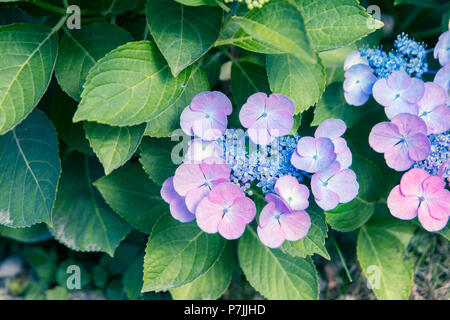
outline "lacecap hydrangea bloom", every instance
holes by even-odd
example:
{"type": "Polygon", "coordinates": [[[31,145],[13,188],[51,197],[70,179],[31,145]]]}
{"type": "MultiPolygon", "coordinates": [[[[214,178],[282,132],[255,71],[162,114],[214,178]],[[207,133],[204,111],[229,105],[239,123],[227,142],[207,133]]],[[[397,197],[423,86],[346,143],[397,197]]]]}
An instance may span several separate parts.
{"type": "Polygon", "coordinates": [[[239,116],[243,129],[227,129],[227,117],[232,113],[230,100],[219,91],[199,93],[183,111],[180,118],[180,125],[184,132],[192,137],[181,164],[176,170],[174,175],[165,181],[161,190],[161,196],[169,205],[172,216],[181,222],[195,221],[205,233],[218,233],[230,241],[241,237],[247,225],[253,221],[256,215],[256,206],[252,199],[255,190],[264,194],[267,203],[261,213],[257,233],[264,244],[273,248],[281,246],[284,241],[296,241],[307,235],[311,225],[309,214],[305,210],[309,205],[308,200],[310,193],[306,185],[299,183],[308,178],[322,182],[312,190],[319,205],[329,210],[356,197],[359,188],[354,172],[348,168],[352,161],[352,155],[343,136],[346,130],[345,122],[338,119],[330,119],[323,122],[317,129],[314,137],[301,137],[291,134],[295,109],[292,101],[284,95],[259,93],[253,94],[241,108],[239,116]],[[323,198],[325,194],[332,197],[332,205],[323,198]]]}

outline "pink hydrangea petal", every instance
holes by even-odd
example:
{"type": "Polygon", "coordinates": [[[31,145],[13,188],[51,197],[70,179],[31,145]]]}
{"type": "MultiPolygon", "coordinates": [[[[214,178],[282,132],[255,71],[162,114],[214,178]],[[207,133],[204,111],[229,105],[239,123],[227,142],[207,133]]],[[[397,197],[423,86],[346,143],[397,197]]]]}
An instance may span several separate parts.
{"type": "Polygon", "coordinates": [[[439,70],[436,75],[433,81],[435,83],[441,86],[447,93],[447,101],[446,105],[449,106],[450,104],[450,63],[439,70]]]}
{"type": "Polygon", "coordinates": [[[320,137],[321,138],[316,138],[316,144],[318,160],[317,163],[318,171],[324,170],[328,167],[334,162],[336,158],[336,154],[334,149],[334,145],[332,141],[328,138],[324,138],[320,137]]]}
{"type": "Polygon", "coordinates": [[[347,128],[345,122],[340,119],[328,119],[324,121],[316,128],[315,135],[316,138],[320,137],[324,137],[329,138],[334,142],[334,138],[337,138],[342,136],[345,132],[347,128]]]}
{"type": "Polygon", "coordinates": [[[237,239],[241,237],[245,230],[246,224],[240,216],[232,214],[225,214],[222,219],[219,223],[218,227],[218,231],[225,239],[229,240],[233,240],[237,239]]]}
{"type": "Polygon", "coordinates": [[[385,111],[386,115],[389,119],[393,119],[396,116],[403,113],[414,115],[418,115],[418,108],[416,104],[412,104],[400,99],[397,100],[393,101],[390,106],[385,108],[385,111]]]}
{"type": "Polygon", "coordinates": [[[340,165],[342,169],[345,169],[350,167],[352,163],[352,154],[351,150],[347,147],[345,149],[337,154],[336,161],[339,162],[340,165]]]}
{"type": "Polygon", "coordinates": [[[307,172],[311,172],[315,171],[316,166],[315,161],[312,157],[304,157],[300,156],[297,152],[294,152],[291,157],[291,164],[296,168],[307,172]]]}
{"type": "Polygon", "coordinates": [[[428,176],[427,178],[422,181],[422,185],[423,195],[424,195],[426,199],[431,199],[435,198],[435,193],[439,192],[441,190],[445,189],[445,184],[446,186],[444,179],[441,178],[436,176],[428,176]]]}
{"type": "Polygon", "coordinates": [[[174,188],[173,181],[173,177],[169,177],[164,181],[160,192],[162,199],[166,202],[170,204],[172,201],[176,200],[181,197],[175,190],[174,188]]]}
{"type": "Polygon", "coordinates": [[[273,208],[279,213],[286,213],[290,211],[288,204],[280,197],[272,193],[267,193],[269,194],[266,194],[265,198],[268,203],[273,203],[275,207],[273,208]]]}
{"type": "Polygon", "coordinates": [[[397,171],[404,171],[410,168],[414,162],[409,156],[409,151],[407,146],[403,143],[399,143],[390,149],[384,153],[384,157],[388,166],[393,169],[397,171]]]}
{"type": "Polygon", "coordinates": [[[205,183],[204,177],[199,165],[195,164],[182,164],[176,169],[173,181],[174,187],[177,193],[184,197],[190,190],[196,189],[205,183]]]}
{"type": "Polygon", "coordinates": [[[170,203],[170,212],[173,218],[179,221],[184,223],[192,221],[195,219],[195,215],[191,212],[188,209],[185,203],[184,198],[180,197],[170,203]]]}
{"type": "Polygon", "coordinates": [[[186,205],[189,211],[195,213],[198,205],[201,201],[201,200],[209,195],[210,191],[209,187],[205,186],[200,186],[199,188],[191,190],[192,191],[187,192],[185,199],[186,205]]]}
{"type": "Polygon", "coordinates": [[[426,112],[432,111],[436,107],[442,105],[446,105],[447,98],[447,94],[445,90],[439,85],[435,83],[431,82],[427,82],[423,85],[425,86],[425,90],[424,94],[421,99],[417,103],[419,110],[419,114],[426,112]]]}
{"type": "Polygon", "coordinates": [[[244,196],[239,198],[238,198],[234,201],[232,207],[229,209],[229,213],[226,215],[231,215],[239,217],[242,221],[246,224],[250,223],[255,218],[256,212],[256,208],[255,203],[249,198],[244,196]]]}
{"type": "Polygon", "coordinates": [[[393,91],[397,92],[401,92],[408,89],[410,87],[411,83],[411,79],[407,73],[403,70],[398,70],[391,73],[387,80],[387,84],[393,91]]]}
{"type": "Polygon", "coordinates": [[[389,87],[386,79],[379,79],[374,85],[372,90],[374,99],[381,105],[385,107],[388,107],[396,97],[396,93],[389,87]]]}
{"type": "Polygon", "coordinates": [[[288,213],[281,215],[279,220],[282,230],[283,230],[287,240],[292,241],[296,241],[306,236],[311,226],[311,221],[310,217],[307,212],[302,210],[300,211],[295,211],[291,213],[288,213]]]}
{"type": "Polygon", "coordinates": [[[241,123],[243,127],[248,128],[252,127],[265,111],[265,108],[267,96],[265,93],[255,93],[249,97],[246,103],[242,107],[239,114],[239,118],[241,123]]]}
{"type": "Polygon", "coordinates": [[[436,219],[443,219],[450,215],[450,191],[443,188],[434,193],[433,195],[429,195],[425,196],[425,201],[429,209],[430,216],[436,219]]]}
{"type": "Polygon", "coordinates": [[[289,206],[292,211],[305,210],[309,205],[308,199],[309,197],[309,190],[305,185],[299,184],[298,180],[294,177],[288,175],[279,178],[276,183],[274,189],[280,196],[289,206]]]}
{"type": "Polygon", "coordinates": [[[327,188],[337,194],[339,198],[339,203],[345,203],[349,202],[355,198],[358,194],[359,190],[359,185],[356,179],[356,175],[353,170],[346,169],[339,172],[331,178],[328,182],[327,188]]]}
{"type": "Polygon", "coordinates": [[[287,97],[285,95],[279,94],[271,94],[268,98],[266,102],[266,109],[268,114],[273,115],[274,113],[285,112],[291,116],[291,118],[295,111],[295,106],[293,102],[287,97]]]}
{"type": "Polygon", "coordinates": [[[425,170],[417,168],[413,168],[407,172],[403,174],[403,175],[400,181],[400,185],[401,193],[406,196],[418,196],[422,195],[423,191],[422,184],[430,175],[425,170]]]}
{"type": "Polygon", "coordinates": [[[210,141],[217,140],[225,132],[227,125],[227,120],[226,115],[222,114],[223,113],[219,113],[215,115],[210,115],[208,119],[202,114],[200,119],[194,122],[192,128],[192,132],[203,140],[210,141]]]}
{"type": "Polygon", "coordinates": [[[418,210],[418,218],[425,230],[432,232],[434,232],[442,230],[447,224],[449,217],[450,216],[447,216],[441,219],[436,219],[431,216],[430,211],[432,210],[426,202],[422,202],[418,210]]]}
{"type": "Polygon", "coordinates": [[[267,125],[270,135],[274,137],[278,137],[283,136],[289,134],[292,129],[294,124],[294,120],[292,114],[286,111],[278,111],[268,115],[267,125]]]}
{"type": "Polygon", "coordinates": [[[419,117],[415,115],[409,114],[400,114],[391,119],[391,123],[396,125],[400,134],[403,135],[412,135],[417,133],[421,133],[426,135],[427,129],[425,122],[419,117]]]}
{"type": "Polygon", "coordinates": [[[402,99],[412,104],[415,104],[423,97],[425,90],[424,82],[421,80],[417,78],[412,78],[410,84],[410,85],[406,91],[402,92],[401,97],[402,95],[402,99]]]}
{"type": "Polygon", "coordinates": [[[388,122],[382,122],[375,125],[372,129],[369,136],[369,144],[375,152],[383,153],[389,150],[398,143],[401,139],[398,129],[396,125],[388,122]]]}
{"type": "Polygon", "coordinates": [[[223,207],[210,201],[208,197],[202,199],[202,201],[198,204],[196,212],[197,223],[200,228],[204,231],[208,233],[218,233],[218,226],[222,219],[223,213],[223,207]]]}
{"type": "Polygon", "coordinates": [[[245,196],[241,188],[237,185],[233,183],[229,182],[223,182],[213,188],[209,196],[210,201],[222,206],[227,207],[231,206],[236,199],[240,198],[245,196]]]}
{"type": "Polygon", "coordinates": [[[267,116],[266,118],[262,118],[256,121],[251,128],[248,129],[248,134],[250,139],[256,144],[262,145],[266,145],[272,142],[275,138],[276,137],[272,136],[268,130],[268,121],[267,116]]]}
{"type": "Polygon", "coordinates": [[[298,154],[304,157],[311,157],[315,155],[316,155],[316,141],[317,140],[312,137],[302,137],[298,142],[297,146],[297,150],[298,154]]]}
{"type": "Polygon", "coordinates": [[[404,196],[400,190],[400,186],[398,185],[392,189],[388,197],[387,201],[387,205],[392,215],[397,218],[404,220],[411,220],[417,216],[418,208],[420,201],[418,197],[414,196],[404,196]]]}
{"type": "Polygon", "coordinates": [[[231,169],[229,165],[225,163],[222,163],[222,159],[212,158],[208,158],[203,160],[203,162],[198,166],[201,172],[201,176],[203,177],[203,182],[207,181],[209,182],[213,182],[217,180],[229,180],[231,173],[231,169]]]}
{"type": "Polygon", "coordinates": [[[275,249],[280,247],[286,239],[286,237],[280,225],[276,219],[272,218],[270,222],[263,227],[258,225],[257,232],[258,236],[262,243],[267,247],[275,249]]]}
{"type": "Polygon", "coordinates": [[[344,97],[346,101],[349,105],[357,106],[361,106],[363,105],[369,100],[370,96],[371,95],[367,94],[363,91],[358,88],[355,88],[349,91],[344,91],[344,97]]]}
{"type": "Polygon", "coordinates": [[[320,190],[320,192],[315,192],[313,191],[317,205],[324,210],[327,211],[335,209],[338,206],[339,202],[339,196],[334,192],[326,188],[322,187],[318,189],[315,190],[320,190]]]}
{"type": "Polygon", "coordinates": [[[413,135],[410,139],[408,143],[409,156],[412,160],[419,161],[423,160],[427,158],[429,154],[431,149],[431,145],[429,140],[426,135],[422,134],[423,133],[420,133],[413,135]]]}
{"type": "Polygon", "coordinates": [[[231,102],[226,95],[221,92],[217,91],[207,92],[203,92],[196,95],[192,100],[190,106],[193,111],[197,111],[205,113],[210,112],[216,113],[218,110],[226,115],[230,115],[232,112],[232,106],[231,102]]]}
{"type": "Polygon", "coordinates": [[[427,126],[427,135],[432,134],[439,134],[445,132],[450,129],[450,106],[442,105],[435,108],[431,111],[429,113],[420,115],[421,118],[423,119],[427,126]]]}
{"type": "Polygon", "coordinates": [[[180,126],[183,131],[188,135],[190,136],[194,136],[193,128],[194,124],[195,123],[199,121],[199,118],[202,118],[204,115],[201,113],[192,111],[188,105],[182,112],[180,116],[180,126]]]}

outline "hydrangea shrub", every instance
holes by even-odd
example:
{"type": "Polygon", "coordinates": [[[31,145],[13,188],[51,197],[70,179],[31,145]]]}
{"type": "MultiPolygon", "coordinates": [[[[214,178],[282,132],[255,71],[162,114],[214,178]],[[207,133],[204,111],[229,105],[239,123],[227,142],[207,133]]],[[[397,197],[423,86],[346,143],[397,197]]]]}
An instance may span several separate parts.
{"type": "Polygon", "coordinates": [[[370,282],[375,268],[378,280],[370,286],[379,299],[407,299],[411,290],[413,266],[406,249],[414,231],[438,232],[448,239],[450,153],[449,149],[450,31],[443,30],[432,50],[403,32],[396,37],[389,52],[378,45],[382,22],[368,14],[357,0],[157,0],[103,1],[95,6],[87,0],[68,1],[31,1],[27,4],[0,3],[0,236],[8,236],[10,230],[21,230],[38,240],[44,232],[74,251],[106,253],[113,257],[123,240],[138,233],[149,239],[123,278],[134,281],[142,292],[169,291],[174,299],[219,299],[228,288],[234,274],[242,272],[251,286],[268,299],[319,299],[319,279],[313,256],[330,260],[328,234],[332,231],[358,233],[356,250],[360,265],[370,282]],[[81,8],[81,28],[71,28],[69,3],[81,8]],[[430,66],[440,66],[433,74],[430,66]]]}

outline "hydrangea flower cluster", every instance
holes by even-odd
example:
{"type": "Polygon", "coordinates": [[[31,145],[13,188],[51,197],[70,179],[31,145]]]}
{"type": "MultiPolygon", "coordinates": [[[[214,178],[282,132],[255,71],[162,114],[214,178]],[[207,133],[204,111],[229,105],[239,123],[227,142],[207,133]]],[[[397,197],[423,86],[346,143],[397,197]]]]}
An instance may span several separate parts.
{"type": "Polygon", "coordinates": [[[192,137],[182,163],[176,170],[174,176],[167,179],[161,188],[161,196],[169,205],[172,216],[181,222],[196,221],[198,226],[207,233],[218,233],[228,240],[238,239],[244,233],[246,225],[252,222],[256,215],[256,206],[251,198],[254,188],[261,188],[267,202],[259,218],[258,235],[263,243],[272,248],[280,247],[284,241],[296,241],[306,236],[311,225],[310,217],[305,210],[309,205],[310,190],[302,183],[306,177],[311,178],[311,185],[314,197],[319,206],[327,210],[335,208],[338,204],[348,202],[357,196],[359,187],[354,172],[348,168],[352,162],[352,155],[343,136],[346,130],[343,120],[330,119],[323,122],[317,129],[314,137],[301,137],[289,134],[293,127],[294,103],[284,95],[259,93],[253,94],[241,108],[239,118],[243,127],[247,129],[226,129],[228,115],[232,113],[230,100],[218,91],[199,93],[183,111],[180,117],[180,125],[184,133],[192,137]]]}
{"type": "Polygon", "coordinates": [[[225,3],[230,3],[234,1],[240,2],[244,2],[246,3],[249,10],[251,10],[255,8],[262,8],[262,6],[266,3],[270,1],[271,0],[224,0],[225,3]]]}
{"type": "MultiPolygon", "coordinates": [[[[366,70],[369,66],[378,79],[371,88],[375,100],[385,108],[385,112],[390,121],[382,122],[374,126],[369,136],[369,144],[376,152],[383,153],[388,166],[398,171],[410,170],[403,175],[402,182],[392,190],[388,200],[388,206],[392,214],[401,219],[411,219],[417,216],[425,229],[431,231],[437,231],[445,227],[450,211],[448,204],[448,192],[445,188],[445,178],[449,178],[449,165],[450,161],[449,144],[450,114],[449,100],[450,78],[450,30],[439,36],[439,41],[434,50],[434,56],[443,66],[437,73],[433,82],[423,82],[420,78],[427,68],[425,47],[402,34],[394,43],[394,50],[387,54],[380,49],[364,49],[349,55],[344,66],[347,71],[343,89],[350,92],[345,95],[349,104],[358,105],[366,99],[368,86],[355,89],[353,85],[357,69],[366,70]],[[365,98],[357,100],[355,96],[365,98]],[[443,205],[442,201],[447,201],[447,205],[443,205]]],[[[360,83],[369,84],[373,79],[366,73],[359,71],[366,76],[359,78],[360,83]]]]}

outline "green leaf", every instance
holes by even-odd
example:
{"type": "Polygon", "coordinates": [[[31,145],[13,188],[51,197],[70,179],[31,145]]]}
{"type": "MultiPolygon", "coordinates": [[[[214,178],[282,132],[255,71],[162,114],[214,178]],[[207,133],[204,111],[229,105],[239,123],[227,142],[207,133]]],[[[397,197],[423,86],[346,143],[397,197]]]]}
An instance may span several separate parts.
{"type": "Polygon", "coordinates": [[[239,263],[249,283],[259,292],[268,299],[277,300],[313,300],[318,299],[319,292],[318,275],[312,260],[308,258],[293,257],[284,253],[279,249],[275,250],[268,248],[261,243],[256,233],[251,227],[247,227],[247,229],[243,236],[239,241],[238,250],[239,263]]]}
{"type": "Polygon", "coordinates": [[[148,241],[144,263],[144,279],[143,292],[152,291],[165,291],[169,289],[179,287],[191,282],[209,270],[212,265],[217,261],[225,247],[226,241],[218,234],[207,234],[199,229],[195,221],[190,223],[181,223],[172,218],[170,215],[165,215],[159,221],[153,229],[148,241]]]}
{"type": "Polygon", "coordinates": [[[106,16],[107,15],[113,14],[114,15],[121,14],[134,9],[140,4],[141,0],[99,0],[97,4],[96,2],[96,7],[97,7],[102,11],[101,13],[106,16]]]}
{"type": "Polygon", "coordinates": [[[185,6],[173,1],[161,0],[148,0],[147,5],[147,21],[153,38],[170,66],[172,73],[175,77],[184,69],[196,61],[212,47],[219,35],[223,13],[221,9],[217,7],[213,8],[204,6],[194,7],[185,6]]]}
{"type": "Polygon", "coordinates": [[[287,0],[295,5],[301,12],[303,17],[306,30],[311,43],[312,48],[316,51],[323,51],[344,46],[362,38],[370,33],[383,26],[382,22],[371,17],[359,4],[357,0],[336,0],[332,1],[326,0],[287,0]]]}
{"type": "Polygon", "coordinates": [[[320,60],[313,63],[303,59],[290,55],[267,55],[267,71],[270,87],[273,92],[284,94],[294,102],[296,113],[303,112],[316,103],[320,98],[325,88],[325,73],[324,68],[320,60]]]}
{"type": "Polygon", "coordinates": [[[177,78],[173,77],[164,59],[153,42],[142,41],[128,43],[112,51],[103,58],[90,70],[81,96],[82,100],[74,117],[75,122],[84,120],[97,122],[114,126],[131,126],[150,121],[158,116],[178,98],[187,82],[191,70],[189,68],[182,72],[177,78]]]}
{"type": "Polygon", "coordinates": [[[311,218],[311,227],[307,235],[303,238],[297,241],[285,241],[281,249],[283,252],[288,254],[294,257],[299,257],[304,258],[308,256],[316,253],[320,255],[326,259],[330,260],[329,254],[325,246],[325,240],[327,237],[327,233],[328,229],[323,212],[319,208],[306,209],[311,218]]]}
{"type": "Polygon", "coordinates": [[[48,230],[47,226],[43,223],[26,228],[13,228],[2,226],[0,224],[0,237],[4,237],[16,240],[21,242],[28,243],[34,243],[44,241],[50,239],[51,235],[48,230]]]}
{"type": "Polygon", "coordinates": [[[231,85],[233,101],[240,108],[244,104],[245,104],[249,96],[257,92],[264,92],[270,95],[270,90],[266,73],[265,67],[252,61],[248,59],[234,60],[231,69],[231,85]]]}
{"type": "Polygon", "coordinates": [[[366,223],[375,212],[375,206],[382,196],[383,186],[383,173],[373,162],[361,156],[354,154],[351,169],[353,169],[357,177],[357,180],[359,184],[359,194],[355,199],[348,203],[339,205],[335,209],[325,212],[327,222],[328,222],[333,229],[343,232],[348,232],[357,229],[366,223]]]}
{"type": "Polygon", "coordinates": [[[115,250],[127,234],[131,231],[131,227],[116,214],[111,209],[105,202],[99,192],[93,187],[92,182],[98,179],[102,174],[102,168],[99,162],[94,158],[76,153],[72,153],[63,160],[63,170],[53,213],[53,227],[51,231],[55,238],[70,248],[77,251],[96,252],[101,251],[113,256],[115,250]]]}
{"type": "Polygon", "coordinates": [[[133,260],[127,268],[123,276],[122,281],[126,295],[127,295],[128,299],[133,300],[137,300],[141,297],[142,293],[141,292],[143,284],[143,272],[142,268],[144,259],[144,254],[142,253],[133,260]]]}
{"type": "Polygon", "coordinates": [[[44,222],[51,224],[52,209],[55,201],[56,191],[61,170],[58,154],[58,142],[55,130],[51,123],[41,111],[36,110],[18,126],[7,134],[0,137],[0,224],[12,227],[27,227],[37,223],[44,222]]]}
{"type": "Polygon", "coordinates": [[[148,122],[145,135],[153,137],[170,137],[175,130],[180,128],[180,116],[185,107],[189,105],[194,96],[201,92],[208,91],[210,90],[207,76],[201,64],[197,64],[192,71],[186,85],[183,90],[180,96],[171,104],[157,116],[148,122]]]}
{"type": "Polygon", "coordinates": [[[233,36],[234,44],[242,47],[247,50],[265,53],[286,53],[294,55],[308,63],[315,64],[317,59],[310,46],[306,33],[304,22],[301,13],[297,10],[295,6],[283,0],[273,0],[264,5],[261,9],[251,10],[244,16],[233,16],[232,19],[240,25],[242,29],[238,30],[233,36]]]}
{"type": "Polygon", "coordinates": [[[447,4],[448,6],[448,1],[446,0],[429,0],[425,1],[421,0],[394,0],[394,5],[396,6],[402,4],[412,4],[417,6],[424,7],[434,8],[442,6],[447,4]]]}
{"type": "Polygon", "coordinates": [[[98,60],[117,47],[133,40],[130,34],[126,31],[118,26],[103,22],[88,24],[79,30],[68,30],[64,27],[64,34],[60,41],[59,54],[55,69],[55,74],[57,79],[63,90],[69,94],[75,100],[80,101],[80,97],[83,85],[90,69],[95,65],[98,60]]]}
{"type": "Polygon", "coordinates": [[[317,104],[314,110],[314,118],[311,126],[317,126],[327,119],[334,118],[343,120],[349,129],[360,121],[362,117],[366,114],[367,110],[364,106],[358,107],[348,105],[345,100],[341,81],[336,83],[333,83],[327,87],[322,97],[317,104]]]}
{"type": "Polygon", "coordinates": [[[168,177],[173,176],[177,166],[172,160],[172,150],[175,144],[168,139],[145,138],[140,146],[141,154],[141,158],[139,159],[145,171],[156,184],[161,185],[168,177]]]}
{"type": "Polygon", "coordinates": [[[357,242],[357,256],[363,270],[370,283],[373,290],[378,299],[385,300],[404,300],[408,299],[411,289],[413,280],[413,259],[407,254],[406,247],[413,234],[415,227],[411,224],[396,220],[390,219],[382,219],[371,222],[361,228],[357,242]]]}
{"type": "Polygon", "coordinates": [[[450,241],[450,228],[448,224],[444,229],[438,232],[438,234],[439,234],[445,238],[449,241],[450,241]]]}
{"type": "MultiPolygon", "coordinates": [[[[214,0],[175,0],[175,1],[185,5],[192,6],[199,6],[206,5],[213,6],[217,5],[217,2],[214,0]]],[[[221,0],[217,0],[219,1],[221,0]]]]}
{"type": "Polygon", "coordinates": [[[151,181],[141,167],[139,163],[134,163],[120,168],[109,175],[105,176],[94,182],[94,186],[98,189],[109,206],[125,220],[138,230],[145,233],[150,233],[153,226],[162,214],[168,211],[168,205],[163,201],[160,195],[160,187],[151,181]]]}
{"type": "Polygon", "coordinates": [[[170,292],[174,300],[215,300],[221,297],[230,285],[232,279],[234,259],[233,254],[234,254],[233,245],[229,241],[224,250],[216,262],[211,267],[208,271],[193,281],[181,287],[170,289],[170,292]]]}
{"type": "Polygon", "coordinates": [[[142,124],[137,126],[129,127],[113,127],[93,122],[85,122],[85,126],[86,136],[89,141],[90,145],[103,165],[106,175],[125,164],[130,159],[137,149],[142,139],[146,125],[142,124]]]}
{"type": "Polygon", "coordinates": [[[4,134],[15,127],[19,123],[28,115],[37,104],[48,87],[53,71],[57,54],[58,41],[56,32],[59,27],[59,23],[54,29],[44,26],[22,23],[18,24],[13,24],[0,27],[0,135],[4,134]]]}

